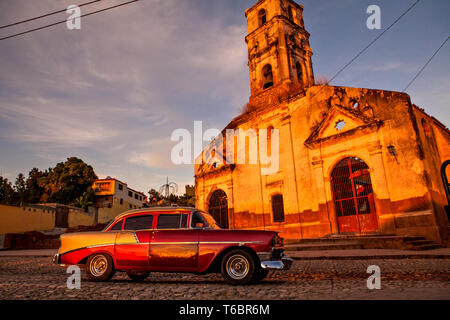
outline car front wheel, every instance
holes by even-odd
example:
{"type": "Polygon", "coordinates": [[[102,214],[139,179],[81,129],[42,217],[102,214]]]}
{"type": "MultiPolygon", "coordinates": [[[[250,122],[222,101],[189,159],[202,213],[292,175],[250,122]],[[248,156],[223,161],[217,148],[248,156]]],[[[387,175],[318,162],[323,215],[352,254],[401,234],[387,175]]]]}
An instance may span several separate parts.
{"type": "Polygon", "coordinates": [[[243,250],[236,249],[231,251],[224,256],[222,261],[221,268],[221,272],[225,280],[231,284],[236,285],[240,285],[249,283],[252,279],[255,271],[255,260],[250,253],[243,250]]]}
{"type": "Polygon", "coordinates": [[[86,268],[86,273],[89,280],[94,281],[106,281],[112,278],[115,272],[113,261],[111,257],[107,254],[96,254],[92,255],[87,259],[86,268]]]}
{"type": "Polygon", "coordinates": [[[147,272],[144,272],[130,271],[126,273],[130,279],[134,281],[142,281],[146,279],[149,275],[151,273],[147,272]]]}

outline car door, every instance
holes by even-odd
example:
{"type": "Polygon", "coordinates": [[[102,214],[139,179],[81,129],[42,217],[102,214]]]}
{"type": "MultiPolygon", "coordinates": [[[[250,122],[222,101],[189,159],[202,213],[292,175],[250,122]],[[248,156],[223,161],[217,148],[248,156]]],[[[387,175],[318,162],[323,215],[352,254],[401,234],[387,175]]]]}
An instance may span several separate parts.
{"type": "Polygon", "coordinates": [[[116,263],[118,268],[133,269],[145,269],[149,266],[148,256],[151,231],[153,227],[153,214],[147,214],[143,215],[130,216],[126,218],[121,231],[117,232],[115,243],[115,253],[116,263]]]}
{"type": "Polygon", "coordinates": [[[159,213],[157,219],[156,228],[152,233],[149,255],[150,270],[159,271],[180,271],[193,272],[197,271],[198,265],[198,230],[189,228],[188,220],[190,214],[186,213],[159,213]]]}

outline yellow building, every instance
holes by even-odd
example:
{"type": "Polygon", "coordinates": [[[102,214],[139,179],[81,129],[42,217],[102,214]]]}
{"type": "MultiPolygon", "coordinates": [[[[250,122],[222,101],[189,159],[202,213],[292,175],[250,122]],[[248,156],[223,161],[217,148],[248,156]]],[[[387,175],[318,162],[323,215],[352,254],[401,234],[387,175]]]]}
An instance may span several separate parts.
{"type": "Polygon", "coordinates": [[[195,166],[195,185],[196,207],[211,213],[222,226],[230,228],[280,230],[286,239],[314,238],[332,234],[390,234],[423,236],[439,242],[449,237],[448,204],[440,173],[442,164],[450,158],[450,131],[441,123],[413,104],[406,93],[369,89],[316,85],[311,62],[312,51],[309,45],[309,35],[303,24],[303,7],[290,0],[261,0],[245,12],[248,22],[248,34],[245,40],[248,45],[251,94],[246,112],[232,120],[223,131],[223,141],[218,145],[217,139],[204,149],[195,166]],[[266,175],[261,169],[266,165],[261,160],[261,141],[266,139],[270,147],[273,132],[277,132],[279,139],[279,164],[276,171],[266,175]],[[251,155],[250,137],[243,139],[248,143],[238,146],[236,138],[226,140],[226,131],[231,129],[256,130],[257,162],[248,162],[251,155]],[[247,162],[242,164],[223,160],[231,147],[236,154],[240,150],[245,154],[247,162]],[[261,138],[261,128],[267,132],[261,138]]]}
{"type": "Polygon", "coordinates": [[[119,214],[131,209],[142,208],[147,202],[147,196],[142,192],[136,191],[128,187],[127,184],[111,177],[107,177],[106,179],[99,179],[95,180],[92,187],[95,193],[95,202],[94,206],[98,208],[98,223],[104,223],[109,221],[119,214]]]}

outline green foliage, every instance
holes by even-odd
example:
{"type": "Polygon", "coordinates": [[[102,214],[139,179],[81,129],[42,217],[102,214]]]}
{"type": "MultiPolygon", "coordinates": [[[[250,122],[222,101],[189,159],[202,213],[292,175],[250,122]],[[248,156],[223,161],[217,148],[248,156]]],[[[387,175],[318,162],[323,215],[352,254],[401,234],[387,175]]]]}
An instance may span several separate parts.
{"type": "Polygon", "coordinates": [[[88,206],[89,206],[93,205],[94,201],[94,196],[95,194],[93,189],[91,188],[93,187],[89,187],[85,193],[74,201],[71,205],[87,210],[88,206]]]}
{"type": "Polygon", "coordinates": [[[151,189],[148,193],[149,195],[149,202],[152,203],[156,203],[163,199],[162,195],[157,191],[155,189],[151,189]]]}
{"type": "Polygon", "coordinates": [[[53,169],[50,169],[44,177],[40,179],[40,186],[44,187],[44,192],[41,198],[41,202],[55,202],[63,204],[69,204],[83,195],[92,184],[97,177],[92,167],[76,157],[71,157],[65,162],[58,163],[53,169]]]}
{"type": "Polygon", "coordinates": [[[16,204],[16,198],[14,189],[11,183],[7,179],[0,176],[0,203],[7,204],[16,204]]]}
{"type": "Polygon", "coordinates": [[[93,182],[97,177],[92,167],[76,157],[71,157],[65,162],[58,163],[54,168],[50,168],[43,172],[36,168],[31,169],[27,180],[21,172],[18,176],[13,187],[7,179],[0,177],[0,203],[13,205],[17,205],[22,202],[33,203],[54,202],[62,204],[72,204],[78,201],[80,207],[85,208],[93,202],[94,194],[91,188],[93,182]]]}

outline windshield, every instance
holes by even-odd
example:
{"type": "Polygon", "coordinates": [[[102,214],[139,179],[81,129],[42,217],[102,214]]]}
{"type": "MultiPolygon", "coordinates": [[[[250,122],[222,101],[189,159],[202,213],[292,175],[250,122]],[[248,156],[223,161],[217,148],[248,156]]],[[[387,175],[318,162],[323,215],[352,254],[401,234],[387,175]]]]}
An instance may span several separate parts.
{"type": "Polygon", "coordinates": [[[203,212],[198,212],[203,218],[206,222],[210,228],[215,229],[221,229],[220,227],[216,222],[212,216],[203,212]]]}

